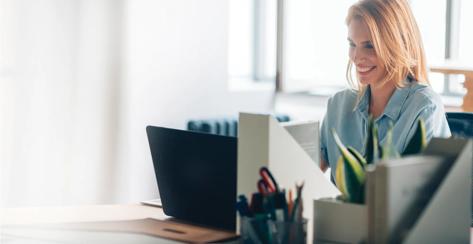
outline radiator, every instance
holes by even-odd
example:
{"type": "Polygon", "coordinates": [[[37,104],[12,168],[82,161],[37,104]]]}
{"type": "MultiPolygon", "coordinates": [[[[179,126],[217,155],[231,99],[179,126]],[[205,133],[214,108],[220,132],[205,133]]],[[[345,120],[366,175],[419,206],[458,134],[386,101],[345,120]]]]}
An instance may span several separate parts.
{"type": "MultiPolygon", "coordinates": [[[[206,119],[198,120],[189,120],[187,123],[187,130],[206,133],[221,135],[235,137],[237,137],[238,133],[238,119],[233,117],[229,117],[227,118],[206,119]]],[[[280,114],[274,117],[280,122],[285,122],[290,121],[290,117],[288,115],[280,114]]]]}

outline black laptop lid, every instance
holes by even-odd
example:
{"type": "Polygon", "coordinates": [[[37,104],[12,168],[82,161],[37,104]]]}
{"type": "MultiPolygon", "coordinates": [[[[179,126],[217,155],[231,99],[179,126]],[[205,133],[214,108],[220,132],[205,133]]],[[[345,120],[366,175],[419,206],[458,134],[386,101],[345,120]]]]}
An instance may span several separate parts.
{"type": "Polygon", "coordinates": [[[235,209],[236,195],[237,149],[237,138],[231,137],[201,133],[151,126],[146,127],[156,176],[163,208],[165,214],[181,220],[203,225],[234,231],[236,218],[235,209]]]}

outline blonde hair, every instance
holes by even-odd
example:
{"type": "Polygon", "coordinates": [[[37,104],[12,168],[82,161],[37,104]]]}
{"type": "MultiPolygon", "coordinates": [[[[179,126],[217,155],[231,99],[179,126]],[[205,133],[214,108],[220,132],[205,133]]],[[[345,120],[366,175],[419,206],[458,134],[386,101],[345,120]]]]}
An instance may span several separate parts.
{"type": "MultiPolygon", "coordinates": [[[[386,72],[384,79],[380,82],[386,83],[392,81],[395,83],[396,87],[403,87],[405,78],[409,78],[425,84],[429,83],[427,75],[425,55],[419,29],[407,1],[405,0],[361,0],[350,7],[346,21],[347,26],[353,19],[363,20],[368,27],[376,54],[384,67],[386,72]]],[[[353,62],[349,60],[346,74],[348,82],[354,87],[358,88],[360,97],[366,88],[360,84],[358,76],[355,83],[352,77],[352,70],[353,62]]]]}

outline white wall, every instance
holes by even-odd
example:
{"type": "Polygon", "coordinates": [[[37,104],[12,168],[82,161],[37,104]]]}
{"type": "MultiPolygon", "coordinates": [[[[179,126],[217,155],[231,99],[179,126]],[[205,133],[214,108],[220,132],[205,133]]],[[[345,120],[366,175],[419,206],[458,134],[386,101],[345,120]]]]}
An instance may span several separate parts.
{"type": "Polygon", "coordinates": [[[115,142],[114,137],[117,133],[115,111],[119,110],[113,92],[117,85],[115,82],[120,74],[116,71],[121,61],[114,56],[118,53],[116,30],[121,27],[116,24],[122,9],[121,0],[76,0],[72,1],[52,0],[37,1],[33,0],[0,0],[0,7],[0,206],[65,205],[103,203],[111,202],[115,196],[114,182],[115,178],[114,166],[115,150],[115,142]]]}
{"type": "Polygon", "coordinates": [[[158,196],[153,167],[145,132],[146,125],[157,125],[184,129],[186,120],[193,118],[207,118],[228,115],[236,116],[239,111],[248,111],[265,112],[270,110],[271,92],[232,92],[228,90],[227,73],[227,13],[228,1],[216,0],[131,0],[126,2],[124,9],[125,39],[123,46],[124,50],[123,65],[124,76],[120,100],[122,105],[119,130],[123,132],[119,139],[120,143],[117,163],[122,170],[117,180],[121,185],[121,191],[117,201],[136,201],[158,196]]]}

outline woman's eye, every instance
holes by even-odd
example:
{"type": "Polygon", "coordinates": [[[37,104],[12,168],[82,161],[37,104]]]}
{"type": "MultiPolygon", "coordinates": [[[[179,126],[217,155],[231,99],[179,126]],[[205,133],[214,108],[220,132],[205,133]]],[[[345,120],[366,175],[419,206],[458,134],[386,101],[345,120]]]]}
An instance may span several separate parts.
{"type": "Polygon", "coordinates": [[[355,47],[355,44],[350,42],[349,45],[351,47],[355,47]]]}
{"type": "Polygon", "coordinates": [[[371,44],[366,44],[365,47],[369,49],[373,49],[373,45],[371,44]]]}

